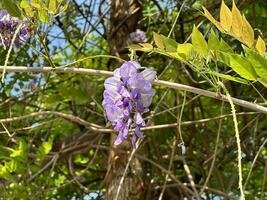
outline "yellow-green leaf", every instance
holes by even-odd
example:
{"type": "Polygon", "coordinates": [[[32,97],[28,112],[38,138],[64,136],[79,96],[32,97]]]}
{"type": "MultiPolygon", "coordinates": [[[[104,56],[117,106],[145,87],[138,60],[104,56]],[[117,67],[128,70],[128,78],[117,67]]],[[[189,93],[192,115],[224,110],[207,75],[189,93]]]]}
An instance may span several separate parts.
{"type": "Polygon", "coordinates": [[[220,51],[224,52],[233,53],[233,51],[229,44],[227,43],[221,38],[219,48],[220,51]]]}
{"type": "Polygon", "coordinates": [[[42,8],[40,4],[39,3],[31,2],[31,5],[37,9],[38,10],[40,10],[42,8]]]}
{"type": "Polygon", "coordinates": [[[241,14],[240,13],[233,0],[232,15],[232,20],[231,35],[237,38],[238,39],[240,38],[242,34],[243,24],[243,19],[241,14]]]}
{"type": "Polygon", "coordinates": [[[222,28],[227,32],[229,32],[232,24],[232,14],[230,10],[225,4],[223,0],[222,1],[222,2],[220,10],[220,23],[222,28]]]}
{"type": "Polygon", "coordinates": [[[244,15],[243,16],[243,27],[242,31],[241,42],[242,42],[248,46],[248,47],[252,47],[254,43],[254,32],[251,26],[247,20],[246,19],[244,15]]]}
{"type": "Polygon", "coordinates": [[[264,40],[259,36],[256,43],[256,48],[257,50],[260,54],[261,55],[263,56],[266,50],[266,45],[264,40]]]}
{"type": "Polygon", "coordinates": [[[257,75],[252,65],[247,59],[240,55],[235,54],[229,55],[231,54],[223,54],[229,58],[229,61],[228,65],[237,73],[242,77],[248,80],[256,80],[258,76],[257,75]]]}
{"type": "Polygon", "coordinates": [[[210,73],[215,75],[221,78],[227,79],[233,81],[244,84],[248,84],[248,81],[244,79],[238,77],[234,77],[229,75],[224,74],[213,71],[210,72],[210,73]]]}
{"type": "Polygon", "coordinates": [[[48,7],[49,12],[53,14],[56,12],[57,8],[57,0],[49,0],[48,7]]]}
{"type": "Polygon", "coordinates": [[[154,32],[153,31],[153,36],[155,43],[158,48],[163,49],[165,48],[164,44],[162,40],[162,37],[158,34],[154,32]]]}
{"type": "Polygon", "coordinates": [[[20,7],[25,9],[26,8],[30,7],[30,6],[26,0],[22,0],[20,3],[20,7]]]}
{"type": "Polygon", "coordinates": [[[214,50],[212,51],[219,50],[220,46],[220,42],[217,37],[214,31],[212,29],[211,32],[209,36],[208,43],[208,45],[209,49],[214,50]]]}
{"type": "Polygon", "coordinates": [[[193,47],[192,44],[188,43],[183,43],[185,44],[179,44],[177,48],[177,52],[179,56],[183,58],[185,60],[189,59],[191,56],[193,51],[193,47]]]}
{"type": "Polygon", "coordinates": [[[139,45],[143,46],[145,49],[149,50],[152,50],[153,48],[153,46],[149,43],[143,43],[139,45]]]}
{"type": "Polygon", "coordinates": [[[192,36],[191,40],[192,38],[192,43],[195,51],[199,53],[200,55],[204,57],[207,56],[209,50],[208,49],[208,45],[200,31],[194,26],[193,29],[192,36]]]}
{"type": "Polygon", "coordinates": [[[48,13],[45,9],[41,9],[39,10],[38,11],[38,16],[41,21],[45,23],[49,23],[49,17],[48,13]]]}
{"type": "Polygon", "coordinates": [[[264,57],[252,50],[247,48],[246,51],[248,55],[248,59],[249,61],[252,65],[256,72],[258,76],[266,80],[267,80],[267,59],[264,58],[264,57]]]}
{"type": "Polygon", "coordinates": [[[151,49],[144,48],[144,47],[138,44],[132,44],[128,47],[131,49],[135,51],[138,51],[149,52],[151,49]]]}

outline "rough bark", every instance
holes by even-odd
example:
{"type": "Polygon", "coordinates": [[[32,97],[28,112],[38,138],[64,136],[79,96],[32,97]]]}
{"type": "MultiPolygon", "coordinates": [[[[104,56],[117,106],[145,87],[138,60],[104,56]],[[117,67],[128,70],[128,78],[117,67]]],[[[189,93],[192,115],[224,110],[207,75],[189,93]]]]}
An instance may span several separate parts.
{"type": "MultiPolygon", "coordinates": [[[[130,39],[129,37],[130,33],[135,31],[141,14],[141,8],[138,0],[112,0],[111,5],[110,26],[108,30],[107,37],[110,49],[110,54],[118,56],[128,61],[128,52],[127,47],[130,43],[130,39]]],[[[115,139],[117,135],[112,133],[110,139],[111,145],[108,162],[108,171],[106,177],[107,191],[105,199],[110,200],[116,199],[117,191],[126,166],[129,159],[129,154],[125,154],[125,151],[131,152],[132,148],[131,143],[127,141],[120,145],[115,147],[113,144],[115,139]]],[[[117,200],[138,200],[142,199],[143,191],[142,169],[141,164],[137,158],[133,158],[128,169],[118,196],[117,195],[117,200]]],[[[119,64],[112,60],[110,64],[113,69],[119,64]]]]}

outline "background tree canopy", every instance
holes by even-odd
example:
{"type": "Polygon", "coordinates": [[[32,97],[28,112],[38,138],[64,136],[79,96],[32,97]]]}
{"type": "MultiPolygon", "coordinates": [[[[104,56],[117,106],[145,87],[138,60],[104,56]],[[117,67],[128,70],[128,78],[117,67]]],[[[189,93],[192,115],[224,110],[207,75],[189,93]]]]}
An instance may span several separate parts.
{"type": "Polygon", "coordinates": [[[183,0],[43,0],[0,0],[0,7],[14,17],[8,20],[12,25],[6,25],[7,19],[5,14],[0,13],[0,69],[2,76],[0,94],[0,199],[117,199],[121,200],[154,199],[267,199],[267,116],[267,63],[265,41],[267,29],[267,2],[263,0],[238,0],[234,3],[230,0],[183,0]],[[105,79],[126,60],[136,60],[144,67],[152,68],[158,73],[153,87],[156,91],[149,112],[143,115],[147,126],[143,128],[144,138],[138,140],[134,147],[128,140],[117,146],[113,144],[118,134],[107,119],[102,103],[105,79]]]}

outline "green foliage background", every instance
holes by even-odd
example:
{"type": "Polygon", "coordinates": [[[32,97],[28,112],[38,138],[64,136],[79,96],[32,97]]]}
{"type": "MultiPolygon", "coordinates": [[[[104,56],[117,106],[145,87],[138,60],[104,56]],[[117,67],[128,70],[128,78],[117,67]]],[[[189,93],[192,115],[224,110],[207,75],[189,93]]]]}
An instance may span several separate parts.
{"type": "MultiPolygon", "coordinates": [[[[108,167],[108,154],[110,147],[110,138],[108,134],[91,131],[71,118],[61,117],[56,113],[64,113],[107,128],[112,128],[107,122],[101,105],[102,99],[104,77],[72,74],[62,74],[50,73],[46,74],[8,73],[0,88],[0,199],[69,199],[73,197],[82,198],[88,194],[97,194],[101,199],[106,191],[104,181],[108,167]],[[19,120],[13,117],[28,116],[19,120]]],[[[140,28],[147,31],[148,43],[129,46],[135,52],[135,57],[143,66],[152,67],[157,71],[159,79],[180,83],[219,93],[225,93],[219,83],[222,82],[233,97],[266,106],[267,91],[266,86],[267,74],[265,45],[267,9],[267,4],[264,0],[254,1],[244,0],[236,1],[237,11],[228,10],[232,5],[232,1],[226,1],[221,8],[221,1],[151,1],[141,0],[143,18],[139,24],[140,28]],[[240,19],[231,28],[229,19],[240,19]],[[241,24],[246,24],[243,29],[240,34],[241,24]],[[211,15],[203,10],[203,5],[211,15]],[[240,9],[240,17],[236,17],[240,9]]],[[[145,131],[145,138],[136,156],[143,161],[144,179],[153,196],[157,198],[166,184],[166,199],[193,198],[188,194],[177,190],[175,179],[187,184],[191,188],[185,168],[185,163],[189,168],[199,195],[204,199],[211,199],[215,197],[223,199],[236,199],[239,195],[236,138],[230,104],[206,97],[155,85],[156,92],[150,112],[146,115],[150,126],[177,123],[181,126],[145,131]],[[179,144],[183,141],[187,153],[183,156],[179,144]],[[165,180],[166,171],[170,167],[171,176],[165,180]],[[200,194],[203,184],[209,187],[200,194]],[[213,166],[211,160],[216,157],[213,166]],[[172,150],[175,154],[171,160],[172,150]]],[[[34,0],[1,0],[1,7],[6,9],[14,16],[21,18],[25,17],[31,22],[32,36],[22,47],[13,49],[7,66],[52,66],[75,67],[114,71],[115,67],[110,65],[111,58],[97,55],[109,55],[108,41],[105,32],[109,24],[109,2],[94,0],[90,1],[34,0]]],[[[242,165],[244,193],[247,199],[267,199],[267,150],[266,145],[267,125],[266,114],[252,111],[243,107],[235,106],[236,110],[242,151],[242,165]]],[[[1,65],[3,65],[8,51],[0,48],[1,65]]]]}

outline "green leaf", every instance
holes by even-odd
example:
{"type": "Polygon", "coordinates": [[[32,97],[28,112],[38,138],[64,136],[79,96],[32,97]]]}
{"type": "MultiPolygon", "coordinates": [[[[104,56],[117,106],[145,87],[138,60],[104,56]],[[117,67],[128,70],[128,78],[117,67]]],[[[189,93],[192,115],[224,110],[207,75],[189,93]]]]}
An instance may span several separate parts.
{"type": "Polygon", "coordinates": [[[27,156],[27,145],[25,141],[26,140],[20,139],[19,144],[19,146],[17,150],[13,150],[13,151],[10,155],[10,157],[14,158],[18,158],[22,160],[26,158],[27,156]]]}
{"type": "Polygon", "coordinates": [[[160,35],[154,32],[153,35],[153,37],[157,47],[160,49],[164,49],[169,52],[176,52],[178,44],[176,41],[172,39],[162,35],[160,35]]]}
{"type": "Polygon", "coordinates": [[[143,46],[142,47],[140,43],[140,45],[138,44],[132,44],[128,47],[131,49],[135,51],[139,51],[148,52],[152,50],[152,49],[149,48],[149,49],[143,46]]]}
{"type": "Polygon", "coordinates": [[[47,154],[51,151],[53,143],[53,138],[49,138],[49,140],[42,143],[40,147],[38,149],[36,155],[36,164],[39,165],[41,164],[47,154]]]}
{"type": "Polygon", "coordinates": [[[3,6],[8,12],[10,15],[15,17],[22,18],[21,10],[18,7],[16,3],[16,1],[12,0],[2,0],[3,6]]]}
{"type": "Polygon", "coordinates": [[[230,48],[230,44],[229,46],[223,39],[220,40],[219,49],[220,51],[230,53],[234,53],[231,47],[230,48]]]}
{"type": "Polygon", "coordinates": [[[212,70],[211,74],[213,74],[219,77],[229,80],[244,84],[248,84],[248,81],[244,79],[238,77],[234,77],[230,75],[222,74],[217,72],[213,72],[212,70]]]}
{"type": "Polygon", "coordinates": [[[247,48],[246,51],[248,54],[248,59],[249,61],[252,65],[256,72],[258,76],[266,80],[267,80],[267,60],[263,57],[257,53],[252,50],[247,48]]]}
{"type": "Polygon", "coordinates": [[[242,77],[248,80],[255,80],[257,79],[257,75],[253,67],[249,61],[244,57],[240,55],[235,54],[221,53],[221,58],[224,57],[220,61],[224,63],[230,67],[238,74],[242,77]]]}
{"type": "Polygon", "coordinates": [[[217,37],[214,31],[212,29],[208,39],[208,45],[209,49],[215,51],[220,49],[220,42],[217,37]]]}
{"type": "Polygon", "coordinates": [[[2,177],[6,179],[11,181],[15,181],[14,177],[11,175],[6,166],[0,165],[0,177],[2,177]]]}
{"type": "Polygon", "coordinates": [[[140,45],[144,48],[144,50],[150,51],[154,48],[153,47],[150,43],[141,43],[140,45]]]}
{"type": "Polygon", "coordinates": [[[208,54],[208,45],[203,36],[195,26],[193,27],[192,38],[192,43],[195,51],[201,55],[201,56],[206,57],[208,54]]]}
{"type": "Polygon", "coordinates": [[[39,11],[41,9],[43,9],[41,5],[39,3],[31,2],[31,4],[30,2],[31,6],[35,8],[39,11]]]}
{"type": "Polygon", "coordinates": [[[193,48],[192,44],[188,43],[183,43],[185,44],[179,44],[177,48],[177,52],[179,56],[183,58],[185,60],[187,60],[191,58],[193,50],[193,48]]]}
{"type": "Polygon", "coordinates": [[[30,7],[30,6],[26,0],[22,0],[20,3],[20,7],[25,9],[26,8],[30,7]]]}
{"type": "Polygon", "coordinates": [[[34,16],[34,13],[32,8],[28,3],[26,0],[22,0],[20,4],[20,7],[23,8],[27,16],[32,17],[34,16]]]}
{"type": "Polygon", "coordinates": [[[49,17],[48,12],[44,9],[40,9],[39,11],[38,9],[38,14],[39,20],[45,23],[49,23],[50,19],[49,21],[49,17]]]}
{"type": "Polygon", "coordinates": [[[57,10],[57,0],[49,0],[48,7],[49,12],[53,14],[55,14],[57,10]]]}

